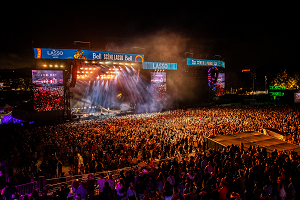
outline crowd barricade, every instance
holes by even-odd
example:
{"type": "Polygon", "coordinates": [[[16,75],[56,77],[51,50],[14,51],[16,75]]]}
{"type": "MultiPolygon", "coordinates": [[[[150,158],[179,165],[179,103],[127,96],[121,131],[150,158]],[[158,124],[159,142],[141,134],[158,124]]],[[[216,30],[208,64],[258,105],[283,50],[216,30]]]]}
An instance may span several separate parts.
{"type": "MultiPolygon", "coordinates": [[[[31,195],[31,193],[36,189],[39,193],[43,191],[43,190],[47,190],[48,194],[60,189],[60,188],[66,184],[68,186],[66,187],[71,187],[72,183],[76,180],[84,181],[88,180],[88,178],[89,174],[93,174],[95,180],[97,180],[100,178],[100,174],[103,173],[105,178],[108,178],[109,175],[112,175],[113,179],[117,180],[119,178],[121,170],[122,171],[127,171],[135,167],[139,167],[139,165],[140,164],[129,167],[125,167],[123,168],[110,171],[99,172],[93,173],[76,175],[57,178],[47,179],[44,178],[46,177],[39,177],[38,180],[30,183],[19,185],[16,186],[17,190],[18,191],[20,195],[31,195]]],[[[174,157],[170,158],[167,158],[153,161],[153,164],[158,164],[158,163],[167,161],[176,158],[174,157]]],[[[98,193],[98,189],[95,190],[96,196],[98,193]]],[[[182,157],[185,157],[189,155],[187,155],[182,155],[182,157]]]]}
{"type": "Polygon", "coordinates": [[[18,185],[16,187],[17,190],[20,195],[31,195],[34,190],[37,190],[39,193],[43,191],[46,187],[46,179],[42,176],[40,176],[37,181],[34,181],[29,183],[18,185]]]}
{"type": "Polygon", "coordinates": [[[36,188],[39,192],[39,188],[38,185],[39,185],[37,181],[35,181],[33,182],[24,184],[16,186],[16,188],[19,193],[19,194],[24,195],[28,195],[32,194],[32,193],[36,188]]]}

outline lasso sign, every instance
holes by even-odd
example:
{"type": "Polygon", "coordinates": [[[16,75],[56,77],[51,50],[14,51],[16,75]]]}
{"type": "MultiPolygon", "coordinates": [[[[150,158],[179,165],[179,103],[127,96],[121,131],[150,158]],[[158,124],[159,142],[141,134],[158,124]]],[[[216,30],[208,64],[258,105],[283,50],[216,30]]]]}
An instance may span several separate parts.
{"type": "Polygon", "coordinates": [[[58,49],[38,48],[34,48],[34,53],[35,59],[80,59],[89,60],[110,61],[131,62],[144,62],[144,55],[136,54],[131,54],[119,53],[109,52],[93,51],[89,50],[71,49],[58,49]]]}
{"type": "Polygon", "coordinates": [[[162,70],[177,70],[177,63],[170,63],[154,62],[144,62],[143,65],[143,69],[147,69],[162,70]]]}

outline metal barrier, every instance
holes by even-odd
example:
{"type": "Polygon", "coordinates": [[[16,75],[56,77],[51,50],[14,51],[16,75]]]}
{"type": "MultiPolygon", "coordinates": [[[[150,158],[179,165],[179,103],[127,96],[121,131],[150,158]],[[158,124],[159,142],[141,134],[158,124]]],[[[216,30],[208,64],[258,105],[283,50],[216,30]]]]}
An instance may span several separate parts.
{"type": "MultiPolygon", "coordinates": [[[[34,190],[37,190],[39,193],[46,189],[48,193],[52,193],[54,191],[59,189],[65,184],[67,184],[67,187],[71,187],[72,183],[76,180],[84,181],[88,180],[88,176],[89,174],[93,174],[95,180],[97,180],[100,178],[100,174],[103,173],[106,178],[110,175],[112,175],[115,180],[119,178],[121,170],[122,171],[127,171],[135,167],[137,167],[140,165],[134,165],[134,166],[118,169],[111,171],[98,172],[94,173],[84,174],[71,176],[56,178],[49,179],[45,179],[45,177],[39,177],[38,180],[33,182],[16,186],[17,190],[18,191],[20,195],[31,195],[34,190]]],[[[168,158],[155,161],[152,162],[155,164],[173,159],[176,157],[171,157],[173,158],[168,158]]],[[[181,156],[184,157],[188,156],[188,154],[185,154],[181,156]]],[[[96,194],[97,194],[98,190],[95,190],[96,194]]]]}
{"type": "Polygon", "coordinates": [[[46,179],[42,176],[38,178],[38,181],[36,181],[28,183],[15,186],[17,190],[20,195],[30,195],[32,194],[34,190],[36,190],[40,193],[42,191],[46,188],[46,179]]]}
{"type": "Polygon", "coordinates": [[[19,193],[19,194],[24,195],[28,195],[32,194],[32,193],[36,188],[39,192],[38,182],[36,181],[34,182],[29,183],[16,186],[16,188],[19,193]]]}

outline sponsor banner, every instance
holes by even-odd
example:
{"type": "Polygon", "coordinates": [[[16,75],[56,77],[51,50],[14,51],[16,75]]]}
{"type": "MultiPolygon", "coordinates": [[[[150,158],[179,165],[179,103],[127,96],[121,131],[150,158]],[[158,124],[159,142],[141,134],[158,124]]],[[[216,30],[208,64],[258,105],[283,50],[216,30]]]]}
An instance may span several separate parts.
{"type": "Polygon", "coordinates": [[[158,70],[156,69],[163,70],[177,70],[177,63],[170,63],[154,62],[144,62],[143,65],[143,69],[151,69],[158,70]]]}
{"type": "Polygon", "coordinates": [[[69,59],[74,58],[74,54],[75,55],[77,50],[75,49],[57,49],[39,48],[34,48],[34,53],[35,59],[69,59]]]}
{"type": "Polygon", "coordinates": [[[34,53],[35,59],[79,59],[90,60],[109,61],[130,62],[144,62],[144,55],[136,54],[131,54],[119,53],[109,52],[93,51],[89,50],[71,49],[61,49],[39,48],[34,48],[34,53]]]}
{"type": "Polygon", "coordinates": [[[225,62],[220,60],[213,60],[199,59],[187,58],[187,65],[200,66],[217,67],[221,67],[225,68],[225,62]]]}

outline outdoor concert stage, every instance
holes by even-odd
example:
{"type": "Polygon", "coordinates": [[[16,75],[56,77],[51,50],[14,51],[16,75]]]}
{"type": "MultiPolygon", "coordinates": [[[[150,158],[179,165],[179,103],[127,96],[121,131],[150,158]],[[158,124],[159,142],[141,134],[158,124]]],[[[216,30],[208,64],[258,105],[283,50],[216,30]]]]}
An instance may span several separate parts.
{"type": "MultiPolygon", "coordinates": [[[[129,112],[138,113],[146,113],[159,112],[183,106],[184,107],[208,102],[210,98],[209,95],[221,96],[224,95],[225,83],[225,74],[222,69],[225,68],[225,62],[220,60],[213,60],[185,58],[186,59],[177,58],[173,61],[180,61],[179,65],[175,62],[146,62],[144,56],[141,52],[131,53],[105,52],[96,50],[39,48],[34,48],[35,65],[32,69],[32,75],[33,95],[31,103],[26,105],[26,109],[17,108],[12,114],[14,118],[28,122],[41,121],[70,120],[77,114],[84,118],[91,119],[98,118],[98,116],[104,116],[125,115],[129,112]]],[[[158,61],[158,58],[153,58],[153,61],[158,61]]]]}
{"type": "Polygon", "coordinates": [[[210,148],[218,150],[228,146],[233,145],[241,146],[241,143],[243,143],[244,147],[247,148],[251,145],[252,146],[257,146],[266,148],[267,152],[269,153],[273,152],[274,149],[277,149],[277,151],[287,151],[285,152],[292,151],[297,152],[298,155],[300,155],[300,147],[297,145],[292,144],[275,138],[271,136],[265,135],[261,133],[257,132],[240,132],[242,133],[238,133],[230,135],[220,135],[212,137],[207,137],[207,144],[206,148],[210,148]]]}

